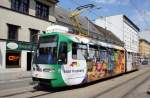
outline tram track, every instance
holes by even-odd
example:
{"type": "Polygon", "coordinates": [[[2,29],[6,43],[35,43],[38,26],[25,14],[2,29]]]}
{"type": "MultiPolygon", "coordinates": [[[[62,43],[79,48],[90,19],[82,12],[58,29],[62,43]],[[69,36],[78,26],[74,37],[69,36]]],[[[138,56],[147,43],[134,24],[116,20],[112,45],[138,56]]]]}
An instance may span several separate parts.
{"type": "Polygon", "coordinates": [[[36,85],[37,86],[33,85],[31,86],[25,87],[14,89],[5,90],[0,92],[0,98],[10,98],[8,97],[15,98],[34,98],[50,94],[56,91],[51,90],[51,88],[47,89],[49,88],[41,87],[40,85],[40,87],[36,85]],[[9,94],[6,93],[10,92],[9,93],[9,94]]]}
{"type": "Polygon", "coordinates": [[[150,78],[150,75],[149,77],[145,79],[141,82],[131,89],[125,94],[120,98],[128,98],[128,95],[134,93],[132,92],[143,84],[147,82],[150,78]]]}
{"type": "MultiPolygon", "coordinates": [[[[3,93],[4,92],[0,91],[0,98],[32,98],[56,98],[54,97],[61,98],[66,98],[66,96],[71,96],[76,95],[76,91],[82,94],[80,96],[80,94],[76,96],[72,97],[73,98],[105,98],[107,94],[107,93],[111,93],[116,91],[114,90],[121,89],[128,86],[128,84],[134,85],[134,86],[127,90],[119,97],[113,97],[116,98],[126,98],[126,95],[130,93],[131,91],[139,86],[145,81],[148,79],[146,78],[150,78],[150,69],[146,69],[148,70],[139,71],[132,73],[126,74],[121,77],[110,79],[110,81],[108,79],[108,82],[113,81],[111,82],[117,82],[115,83],[116,84],[112,83],[113,85],[110,87],[101,91],[98,91],[90,95],[89,96],[89,92],[91,92],[90,88],[95,87],[94,84],[92,87],[92,85],[79,89],[81,88],[78,88],[70,90],[58,90],[45,88],[35,89],[35,88],[33,89],[34,86],[33,85],[28,87],[19,88],[15,90],[11,89],[7,90],[3,93]],[[83,93],[84,92],[85,92],[87,91],[87,97],[84,96],[83,93]],[[136,81],[140,81],[136,83],[133,82],[136,81]],[[118,79],[119,81],[121,81],[117,84],[118,79]],[[121,82],[122,79],[126,79],[122,81],[121,82]],[[69,93],[73,93],[69,95],[68,95],[69,93]],[[141,81],[139,78],[141,78],[142,77],[141,81]],[[89,89],[87,90],[85,89],[89,89]],[[61,96],[63,97],[60,97],[61,96]]],[[[99,84],[102,85],[104,83],[106,84],[100,87],[102,88],[105,87],[107,83],[105,82],[99,84]]],[[[98,85],[97,83],[96,85],[98,85]]],[[[122,90],[118,90],[120,91],[122,90]]]]}
{"type": "MultiPolygon", "coordinates": [[[[16,95],[24,94],[28,92],[30,92],[30,91],[18,92],[18,93],[8,94],[8,95],[0,96],[0,98],[2,97],[11,97],[16,95]]],[[[31,92],[33,92],[31,91],[31,92]]]]}
{"type": "Polygon", "coordinates": [[[113,87],[112,87],[109,89],[99,93],[96,95],[90,98],[106,98],[104,96],[108,97],[106,96],[113,93],[111,92],[115,92],[115,90],[116,90],[120,91],[117,89],[121,89],[122,88],[123,90],[123,87],[127,87],[130,85],[128,84],[133,84],[133,87],[127,88],[130,89],[123,92],[125,94],[118,96],[120,97],[111,97],[114,98],[127,98],[125,97],[133,91],[131,90],[133,90],[140,86],[143,82],[147,81],[150,77],[150,70],[148,70],[144,72],[143,73],[132,78],[127,81],[125,81],[113,87]],[[137,83],[132,83],[137,80],[140,79],[142,80],[135,82],[137,83]]]}
{"type": "Polygon", "coordinates": [[[11,97],[16,98],[34,98],[42,96],[49,94],[51,94],[51,92],[41,91],[33,89],[33,90],[26,91],[20,92],[9,94],[4,95],[0,96],[0,98],[7,98],[11,97]]]}
{"type": "Polygon", "coordinates": [[[33,92],[34,91],[35,92],[37,90],[33,89],[26,89],[28,88],[32,88],[30,85],[29,87],[25,87],[20,89],[21,88],[15,89],[4,90],[0,92],[0,98],[13,96],[23,94],[27,92],[33,92]],[[8,92],[10,93],[8,95],[7,92],[8,92]],[[23,89],[25,90],[20,90],[23,89]],[[12,91],[10,92],[8,91],[12,91]]]}

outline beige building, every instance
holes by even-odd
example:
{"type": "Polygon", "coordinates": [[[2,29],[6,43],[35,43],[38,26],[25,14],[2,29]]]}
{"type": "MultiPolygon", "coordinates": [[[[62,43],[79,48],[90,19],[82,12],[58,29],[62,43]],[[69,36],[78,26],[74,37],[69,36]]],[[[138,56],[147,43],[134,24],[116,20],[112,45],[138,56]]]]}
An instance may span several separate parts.
{"type": "Polygon", "coordinates": [[[148,55],[150,56],[150,42],[148,42],[148,41],[144,39],[140,39],[139,44],[139,50],[140,54],[147,56],[145,55],[149,56],[148,55]]]}
{"type": "Polygon", "coordinates": [[[144,39],[140,39],[139,42],[139,46],[140,60],[142,65],[145,65],[150,64],[150,42],[144,39]]]}
{"type": "Polygon", "coordinates": [[[55,5],[57,4],[58,0],[0,0],[0,72],[15,71],[17,70],[22,71],[30,70],[31,68],[31,59],[32,55],[31,52],[34,47],[38,35],[37,34],[42,31],[45,31],[48,26],[52,25],[56,22],[56,18],[54,17],[55,5]]]}

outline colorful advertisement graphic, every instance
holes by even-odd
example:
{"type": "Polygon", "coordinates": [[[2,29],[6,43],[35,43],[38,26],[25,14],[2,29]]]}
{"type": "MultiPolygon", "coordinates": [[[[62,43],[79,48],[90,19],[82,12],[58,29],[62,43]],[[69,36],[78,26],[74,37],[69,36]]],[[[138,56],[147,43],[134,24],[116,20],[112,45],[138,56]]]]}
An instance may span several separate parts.
{"type": "Polygon", "coordinates": [[[94,60],[95,59],[91,60],[87,60],[87,65],[90,66],[91,66],[88,70],[88,81],[92,81],[97,80],[101,78],[102,78],[113,75],[118,74],[124,72],[125,72],[125,56],[124,51],[119,51],[108,49],[110,50],[106,50],[100,51],[99,58],[100,59],[94,60]]]}
{"type": "Polygon", "coordinates": [[[89,64],[87,65],[92,65],[91,69],[89,70],[88,71],[88,81],[93,81],[107,76],[108,64],[107,66],[108,62],[107,57],[107,52],[105,51],[100,51],[99,56],[100,59],[98,60],[94,60],[94,59],[87,62],[89,64]]]}
{"type": "Polygon", "coordinates": [[[108,70],[109,74],[114,74],[114,70],[113,70],[115,66],[114,58],[114,54],[113,50],[110,50],[109,48],[108,53],[108,70]]]}
{"type": "Polygon", "coordinates": [[[114,71],[116,74],[121,73],[125,71],[125,56],[124,52],[120,51],[114,51],[115,65],[114,71]]]}

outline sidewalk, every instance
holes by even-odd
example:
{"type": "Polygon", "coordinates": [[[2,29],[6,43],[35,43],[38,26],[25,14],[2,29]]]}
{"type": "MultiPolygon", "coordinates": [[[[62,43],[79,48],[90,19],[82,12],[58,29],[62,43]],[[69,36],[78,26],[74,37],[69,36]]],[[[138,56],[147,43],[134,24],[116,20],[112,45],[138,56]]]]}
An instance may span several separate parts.
{"type": "Polygon", "coordinates": [[[3,80],[3,82],[7,81],[11,81],[21,79],[27,78],[31,78],[31,71],[20,71],[18,72],[12,72],[0,73],[0,82],[2,82],[3,80]]]}

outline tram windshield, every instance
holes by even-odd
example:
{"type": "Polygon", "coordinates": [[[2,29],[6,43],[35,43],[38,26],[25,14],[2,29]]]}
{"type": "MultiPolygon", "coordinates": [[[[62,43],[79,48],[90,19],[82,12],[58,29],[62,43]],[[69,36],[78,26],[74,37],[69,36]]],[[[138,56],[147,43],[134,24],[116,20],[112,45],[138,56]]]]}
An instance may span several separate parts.
{"type": "Polygon", "coordinates": [[[57,62],[57,36],[47,36],[43,37],[40,37],[39,41],[39,43],[40,41],[39,46],[36,52],[35,51],[35,55],[33,61],[34,64],[56,64],[57,62]]]}

